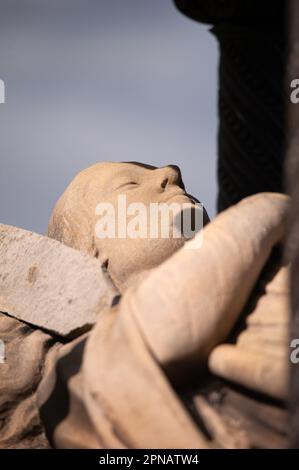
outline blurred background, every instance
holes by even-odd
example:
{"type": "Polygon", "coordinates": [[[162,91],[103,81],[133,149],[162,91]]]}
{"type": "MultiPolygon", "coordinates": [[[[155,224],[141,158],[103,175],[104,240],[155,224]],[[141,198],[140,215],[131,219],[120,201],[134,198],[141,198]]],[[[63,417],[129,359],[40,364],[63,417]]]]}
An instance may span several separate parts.
{"type": "Polygon", "coordinates": [[[171,163],[180,165],[187,190],[203,202],[212,217],[215,213],[216,190],[217,86],[217,43],[206,27],[194,22],[180,14],[170,0],[4,0],[0,0],[0,77],[6,85],[6,103],[0,105],[0,222],[14,225],[42,233],[46,231],[49,215],[57,199],[78,171],[98,161],[121,161],[134,160],[160,166],[171,163]]]}

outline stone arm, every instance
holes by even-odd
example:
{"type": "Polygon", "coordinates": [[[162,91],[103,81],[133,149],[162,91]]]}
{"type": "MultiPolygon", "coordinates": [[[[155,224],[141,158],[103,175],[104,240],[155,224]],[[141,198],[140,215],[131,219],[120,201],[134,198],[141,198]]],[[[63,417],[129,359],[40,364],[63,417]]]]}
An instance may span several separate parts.
{"type": "Polygon", "coordinates": [[[137,288],[129,290],[124,296],[120,308],[120,318],[130,313],[135,319],[147,344],[156,360],[163,368],[170,380],[177,384],[190,379],[190,372],[198,371],[200,365],[204,365],[212,349],[227,338],[244,308],[247,301],[261,271],[270,255],[272,248],[283,239],[288,198],[282,195],[266,193],[250,197],[219,216],[204,229],[203,244],[199,248],[197,238],[189,242],[182,249],[152,272],[137,288]]]}

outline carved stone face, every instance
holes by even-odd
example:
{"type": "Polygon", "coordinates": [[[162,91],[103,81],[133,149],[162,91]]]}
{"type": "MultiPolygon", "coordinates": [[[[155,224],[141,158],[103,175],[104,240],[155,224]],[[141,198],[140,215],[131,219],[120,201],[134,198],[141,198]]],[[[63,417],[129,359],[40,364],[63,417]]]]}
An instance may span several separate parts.
{"type": "MultiPolygon", "coordinates": [[[[142,271],[150,269],[158,265],[172,254],[184,244],[185,240],[183,234],[178,238],[161,236],[161,232],[155,237],[149,237],[149,225],[145,236],[132,238],[124,231],[126,223],[131,220],[131,224],[137,222],[136,215],[140,219],[141,214],[138,208],[142,205],[145,209],[144,216],[150,224],[150,206],[154,203],[164,203],[169,206],[173,203],[195,205],[197,200],[186,194],[179,168],[174,166],[158,168],[137,163],[109,163],[96,164],[79,173],[71,183],[59,200],[54,209],[49,224],[48,235],[74,248],[88,253],[107,265],[108,271],[116,285],[123,290],[129,279],[142,271]],[[110,233],[115,235],[99,238],[97,228],[105,207],[110,209],[110,220],[106,215],[106,219],[112,222],[114,210],[115,219],[114,232],[112,226],[110,233]],[[132,211],[126,220],[120,212],[124,205],[132,211]]],[[[204,217],[204,223],[209,220],[205,212],[204,217]]],[[[139,228],[138,223],[133,226],[139,228]]]]}

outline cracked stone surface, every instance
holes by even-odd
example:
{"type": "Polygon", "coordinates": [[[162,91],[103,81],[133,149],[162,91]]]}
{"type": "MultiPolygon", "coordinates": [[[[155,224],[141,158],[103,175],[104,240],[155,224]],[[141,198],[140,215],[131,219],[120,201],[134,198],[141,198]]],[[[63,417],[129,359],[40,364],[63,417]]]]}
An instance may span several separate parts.
{"type": "Polygon", "coordinates": [[[63,337],[74,337],[91,327],[96,321],[98,312],[111,305],[118,293],[98,260],[44,236],[15,227],[0,224],[0,310],[22,321],[63,337]]]}

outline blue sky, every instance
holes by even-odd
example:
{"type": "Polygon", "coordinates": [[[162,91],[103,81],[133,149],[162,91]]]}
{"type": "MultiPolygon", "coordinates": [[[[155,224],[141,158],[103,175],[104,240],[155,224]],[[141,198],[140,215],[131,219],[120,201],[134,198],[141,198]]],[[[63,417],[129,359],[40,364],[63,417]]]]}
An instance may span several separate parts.
{"type": "Polygon", "coordinates": [[[176,10],[171,0],[31,0],[0,0],[0,77],[6,84],[6,103],[0,105],[0,221],[44,233],[52,207],[68,183],[78,171],[98,161],[122,161],[135,160],[159,166],[172,163],[180,166],[187,189],[204,203],[211,216],[215,214],[216,185],[217,91],[217,43],[206,27],[186,18],[176,10]]]}

